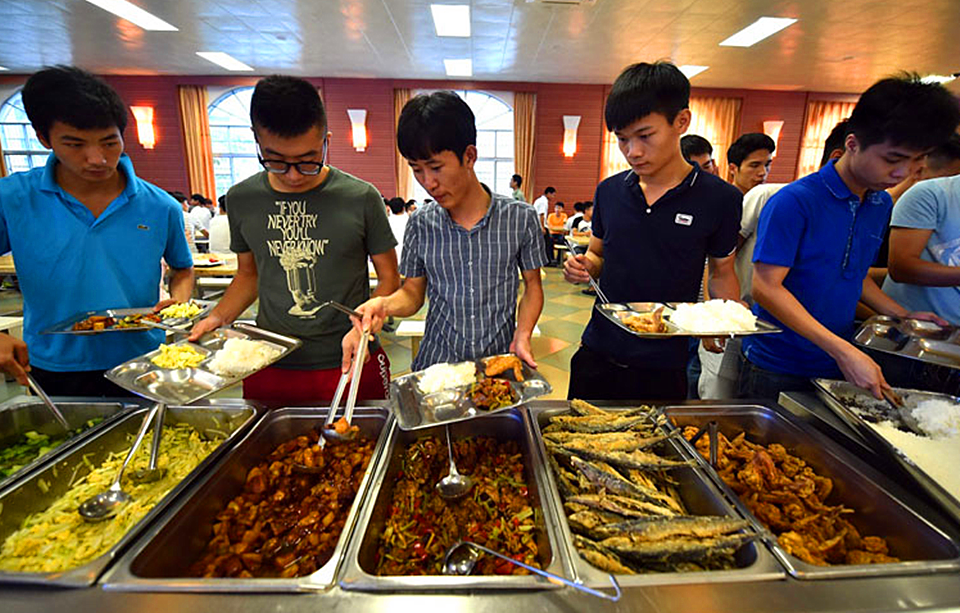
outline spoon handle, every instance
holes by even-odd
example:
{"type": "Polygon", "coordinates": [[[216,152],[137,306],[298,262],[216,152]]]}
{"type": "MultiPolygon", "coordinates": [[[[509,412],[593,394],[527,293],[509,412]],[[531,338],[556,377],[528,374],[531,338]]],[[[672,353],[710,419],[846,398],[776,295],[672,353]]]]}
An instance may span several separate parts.
{"type": "Polygon", "coordinates": [[[123,473],[132,459],[144,438],[147,432],[157,416],[156,415],[164,404],[158,403],[152,409],[142,422],[140,429],[133,443],[131,448],[123,462],[114,481],[111,485],[109,489],[120,489],[120,485],[123,473]]]}
{"type": "Polygon", "coordinates": [[[52,413],[56,419],[65,430],[65,431],[69,432],[70,426],[62,414],[57,408],[49,397],[39,385],[31,374],[27,372],[26,376],[30,389],[34,391],[41,400],[52,413]]]}
{"type": "Polygon", "coordinates": [[[448,446],[448,451],[450,464],[449,473],[452,476],[459,476],[455,463],[453,455],[453,449],[450,434],[450,430],[449,425],[445,425],[445,429],[448,446]]]}
{"type": "Polygon", "coordinates": [[[621,596],[621,589],[615,578],[612,574],[608,575],[615,593],[612,595],[593,589],[560,576],[537,568],[526,564],[478,544],[468,541],[463,542],[488,554],[502,559],[531,572],[552,580],[557,581],[567,586],[594,596],[615,602],[619,600],[621,596]]]}
{"type": "Polygon", "coordinates": [[[160,410],[159,410],[155,419],[154,432],[150,450],[149,469],[154,470],[157,465],[157,459],[159,454],[159,450],[164,418],[165,418],[165,405],[159,403],[160,410]]]}

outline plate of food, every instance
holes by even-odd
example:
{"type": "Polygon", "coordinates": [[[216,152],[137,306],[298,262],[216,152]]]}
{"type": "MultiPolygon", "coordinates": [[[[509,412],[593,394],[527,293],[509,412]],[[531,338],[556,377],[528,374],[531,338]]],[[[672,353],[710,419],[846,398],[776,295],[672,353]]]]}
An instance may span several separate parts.
{"type": "Polygon", "coordinates": [[[502,354],[456,363],[440,363],[395,379],[391,383],[390,402],[401,429],[412,430],[461,421],[509,409],[551,392],[553,388],[539,373],[513,354],[502,354]]]}
{"type": "Polygon", "coordinates": [[[736,301],[717,299],[704,302],[688,303],[633,302],[629,303],[598,303],[595,308],[609,320],[628,333],[645,338],[700,337],[728,337],[775,333],[781,332],[779,327],[757,318],[749,309],[736,301]]]}
{"type": "Polygon", "coordinates": [[[149,323],[157,323],[177,327],[185,327],[198,319],[207,315],[216,303],[206,300],[191,300],[187,302],[171,304],[155,314],[152,307],[120,308],[81,312],[42,331],[41,334],[81,334],[85,335],[109,332],[133,332],[154,329],[149,323]]]}
{"type": "Polygon", "coordinates": [[[215,254],[193,254],[193,264],[195,268],[204,268],[220,266],[226,263],[226,259],[215,254]]]}
{"type": "Polygon", "coordinates": [[[218,329],[205,334],[195,343],[186,340],[162,345],[157,349],[126,362],[106,372],[106,378],[119,386],[145,398],[169,404],[190,404],[232,385],[274,363],[299,347],[301,340],[282,335],[242,323],[235,323],[230,327],[218,329]]]}

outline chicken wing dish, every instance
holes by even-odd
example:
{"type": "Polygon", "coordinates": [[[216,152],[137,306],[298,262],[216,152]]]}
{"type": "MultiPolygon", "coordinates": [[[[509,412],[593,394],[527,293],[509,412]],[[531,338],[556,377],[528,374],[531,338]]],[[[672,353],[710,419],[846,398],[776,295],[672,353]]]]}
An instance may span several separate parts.
{"type": "Polygon", "coordinates": [[[667,328],[663,320],[663,312],[664,308],[660,307],[654,311],[646,313],[635,313],[622,317],[622,321],[627,327],[636,332],[645,333],[659,333],[666,332],[667,328]]]}
{"type": "Polygon", "coordinates": [[[488,377],[494,377],[512,369],[516,382],[523,382],[522,365],[520,359],[514,355],[504,355],[502,356],[496,356],[485,360],[485,375],[488,377]]]}

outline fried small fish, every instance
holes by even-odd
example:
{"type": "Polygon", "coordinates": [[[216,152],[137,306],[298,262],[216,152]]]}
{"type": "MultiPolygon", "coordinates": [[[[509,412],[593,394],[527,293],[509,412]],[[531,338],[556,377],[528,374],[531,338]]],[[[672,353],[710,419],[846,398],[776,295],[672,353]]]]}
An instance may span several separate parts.
{"type": "Polygon", "coordinates": [[[544,439],[557,444],[573,446],[586,449],[628,452],[651,447],[664,441],[678,436],[677,432],[665,435],[647,437],[638,432],[630,431],[626,432],[618,432],[591,434],[575,432],[554,432],[544,434],[544,439]]]}
{"type": "Polygon", "coordinates": [[[598,533],[605,533],[611,536],[618,534],[629,537],[634,540],[660,540],[673,537],[685,537],[706,538],[735,533],[746,528],[750,524],[745,520],[720,516],[678,516],[665,519],[630,521],[602,525],[602,529],[594,530],[598,533]]]}
{"type": "MultiPolygon", "coordinates": [[[[598,488],[602,488],[611,493],[663,506],[671,506],[672,499],[662,493],[647,488],[643,488],[626,479],[610,466],[601,462],[588,462],[574,455],[570,460],[573,466],[593,484],[598,488]]],[[[674,509],[681,512],[683,509],[674,509]]]]}
{"type": "Polygon", "coordinates": [[[570,409],[578,416],[586,416],[609,415],[610,413],[585,401],[577,399],[572,399],[569,404],[570,409]]]}
{"type": "Polygon", "coordinates": [[[613,452],[596,450],[562,444],[557,446],[562,453],[579,456],[583,458],[604,462],[608,464],[629,469],[646,470],[664,470],[694,466],[692,461],[676,461],[663,458],[658,455],[644,452],[639,450],[627,453],[623,452],[613,452]]]}
{"type": "Polygon", "coordinates": [[[585,505],[592,508],[609,511],[627,517],[643,517],[654,515],[670,517],[677,515],[671,509],[654,504],[626,497],[603,494],[582,494],[578,496],[570,497],[568,501],[585,505]]]}
{"type": "Polygon", "coordinates": [[[623,563],[620,559],[614,555],[605,554],[597,551],[586,549],[578,549],[579,555],[585,560],[594,566],[604,571],[615,574],[634,575],[637,573],[623,563]]]}
{"type": "Polygon", "coordinates": [[[677,538],[652,541],[635,539],[630,536],[617,536],[606,539],[597,544],[623,557],[639,562],[653,561],[666,562],[696,562],[721,555],[731,555],[742,545],[755,537],[749,534],[737,534],[712,538],[699,539],[693,538],[677,538]]]}
{"type": "Polygon", "coordinates": [[[641,424],[646,418],[645,416],[621,417],[613,415],[591,416],[586,417],[576,416],[558,416],[551,419],[551,426],[558,425],[558,430],[572,432],[592,433],[619,432],[628,430],[635,425],[641,424]]]}

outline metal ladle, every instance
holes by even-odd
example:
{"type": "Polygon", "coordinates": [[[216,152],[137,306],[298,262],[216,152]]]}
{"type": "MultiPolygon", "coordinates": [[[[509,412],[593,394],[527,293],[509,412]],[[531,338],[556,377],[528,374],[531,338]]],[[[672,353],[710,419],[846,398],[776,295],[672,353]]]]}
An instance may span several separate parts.
{"type": "Polygon", "coordinates": [[[61,412],[57,408],[49,397],[39,385],[30,373],[28,372],[26,376],[30,389],[39,397],[44,404],[53,414],[66,433],[70,431],[70,427],[67,421],[61,412]]]}
{"type": "Polygon", "coordinates": [[[136,470],[131,474],[131,478],[134,482],[141,483],[151,483],[159,480],[166,474],[166,469],[161,468],[157,468],[157,462],[166,408],[164,404],[160,403],[155,420],[148,467],[136,470]]]}
{"type": "Polygon", "coordinates": [[[121,480],[125,470],[135,454],[162,405],[157,403],[144,419],[139,431],[111,486],[105,491],[90,498],[82,503],[78,509],[79,514],[88,522],[99,522],[113,517],[118,511],[121,506],[129,501],[131,497],[121,489],[121,480]]]}
{"type": "Polygon", "coordinates": [[[479,552],[483,552],[525,569],[533,573],[591,595],[597,597],[616,602],[621,598],[621,590],[614,576],[608,575],[615,593],[611,595],[588,587],[552,573],[536,568],[470,541],[461,541],[448,548],[444,559],[443,572],[447,575],[470,575],[479,559],[479,552]]]}
{"type": "Polygon", "coordinates": [[[440,480],[435,486],[438,492],[441,497],[450,500],[454,500],[462,497],[468,493],[474,485],[474,481],[471,477],[459,474],[456,467],[454,459],[449,426],[445,427],[450,464],[448,475],[440,480]]]}

